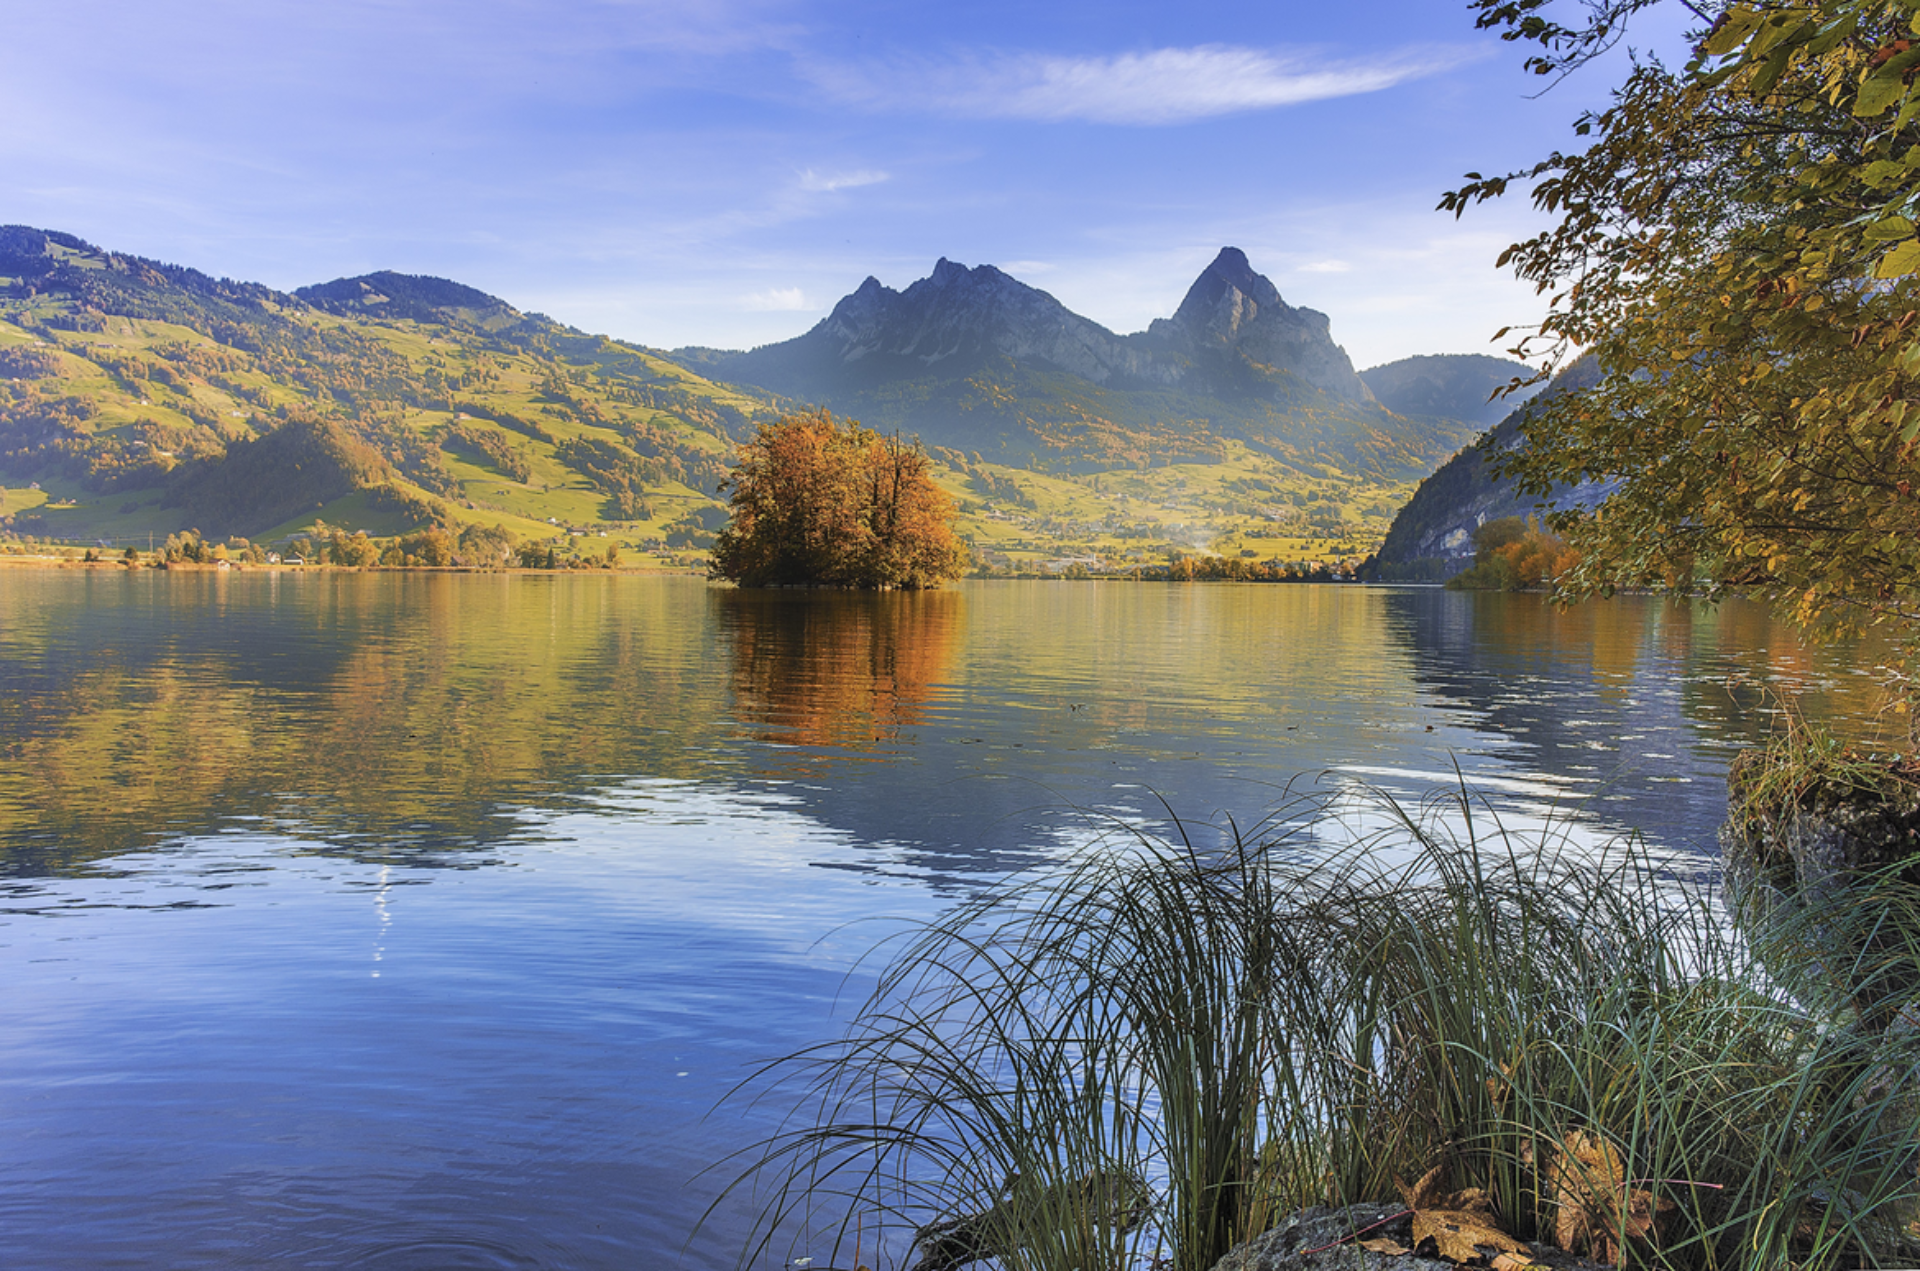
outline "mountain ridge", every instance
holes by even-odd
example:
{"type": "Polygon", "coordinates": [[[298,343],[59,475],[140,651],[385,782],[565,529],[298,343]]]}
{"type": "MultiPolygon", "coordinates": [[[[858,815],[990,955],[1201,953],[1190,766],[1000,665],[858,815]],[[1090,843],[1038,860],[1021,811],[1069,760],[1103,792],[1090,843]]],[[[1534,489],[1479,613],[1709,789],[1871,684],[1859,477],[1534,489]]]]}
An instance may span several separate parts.
{"type": "Polygon", "coordinates": [[[1329,467],[1415,480],[1465,442],[1474,429],[1434,415],[1410,420],[1384,408],[1333,337],[1327,314],[1290,305],[1238,247],[1227,246],[1196,276],[1170,317],[1155,319],[1145,331],[1120,335],[992,265],[967,266],[941,256],[928,275],[897,291],[868,276],[812,328],[795,337],[744,351],[683,348],[668,353],[686,367],[725,381],[820,406],[941,445],[982,451],[1005,463],[1065,465],[1069,471],[1154,462],[1155,456],[1217,454],[1229,443],[1244,443],[1305,473],[1329,467]]]}
{"type": "MultiPolygon", "coordinates": [[[[0,533],[127,545],[188,528],[279,541],[325,523],[387,536],[427,523],[506,530],[566,552],[602,535],[654,563],[690,563],[725,516],[718,490],[735,442],[805,398],[717,382],[734,352],[682,349],[673,356],[571,328],[454,280],[385,270],[284,291],[101,249],[70,233],[0,226],[0,533]]],[[[1289,306],[1237,251],[1223,251],[1155,330],[1119,336],[996,268],[945,261],[901,293],[867,281],[836,308],[838,327],[814,338],[836,355],[801,368],[853,380],[858,392],[834,408],[873,427],[921,433],[981,561],[1036,571],[1058,556],[1125,568],[1189,552],[1328,563],[1351,560],[1379,537],[1411,485],[1473,428],[1469,420],[1413,419],[1324,390],[1262,358],[1319,349],[1341,378],[1352,371],[1323,314],[1289,306]],[[964,427],[939,433],[911,426],[924,406],[959,413],[964,427]]]]}

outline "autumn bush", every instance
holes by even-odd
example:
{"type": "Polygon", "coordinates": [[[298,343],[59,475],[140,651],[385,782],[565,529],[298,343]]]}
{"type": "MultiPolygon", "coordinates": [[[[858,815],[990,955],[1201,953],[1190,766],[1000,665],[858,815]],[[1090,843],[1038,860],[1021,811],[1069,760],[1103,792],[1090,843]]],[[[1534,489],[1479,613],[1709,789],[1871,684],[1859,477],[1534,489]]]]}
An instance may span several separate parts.
{"type": "MultiPolygon", "coordinates": [[[[1512,829],[1464,793],[1423,809],[1348,795],[1297,800],[1251,830],[1187,831],[1170,843],[1125,831],[1086,858],[990,888],[902,938],[845,1034],[772,1064],[745,1089],[794,1102],[796,1128],[760,1145],[733,1186],[760,1198],[757,1257],[777,1238],[858,1240],[871,1266],[903,1263],[919,1229],[927,1267],[958,1266],[967,1256],[931,1249],[956,1220],[1009,1271],[1161,1266],[1206,1271],[1229,1249],[1303,1206],[1381,1200],[1438,1166],[1452,1189],[1482,1188],[1492,1220],[1518,1238],[1563,1240],[1637,1264],[1695,1268],[1816,1268],[1913,1259],[1916,1031],[1866,1028],[1857,1009],[1829,994],[1790,931],[1761,948],[1739,936],[1714,898],[1632,842],[1596,857],[1572,850],[1563,828],[1512,829]],[[1149,1221],[1114,1196],[1149,1195],[1149,1221]]],[[[1920,905],[1892,882],[1874,918],[1896,932],[1920,932],[1920,905]]],[[[1875,955],[1920,960],[1906,936],[1875,955]]]]}
{"type": "Polygon", "coordinates": [[[1530,518],[1509,517],[1489,521],[1477,528],[1473,536],[1476,552],[1475,564],[1448,581],[1450,589],[1521,590],[1550,586],[1580,561],[1579,553],[1562,539],[1530,518]]]}

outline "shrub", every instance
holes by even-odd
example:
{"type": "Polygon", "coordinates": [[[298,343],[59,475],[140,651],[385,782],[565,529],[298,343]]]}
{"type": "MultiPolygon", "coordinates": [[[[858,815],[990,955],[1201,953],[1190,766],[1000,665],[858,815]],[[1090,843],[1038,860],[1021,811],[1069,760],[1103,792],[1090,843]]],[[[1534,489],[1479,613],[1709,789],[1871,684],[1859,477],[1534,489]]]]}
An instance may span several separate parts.
{"type": "Polygon", "coordinates": [[[932,480],[929,462],[922,449],[821,412],[795,415],[760,427],[756,436],[740,446],[737,465],[723,484],[732,518],[712,546],[713,575],[747,586],[803,584],[871,589],[888,588],[922,589],[960,576],[967,552],[951,531],[952,504],[932,480]]]}
{"type": "Polygon", "coordinates": [[[1549,585],[1579,562],[1579,553],[1550,531],[1541,528],[1529,518],[1510,517],[1487,521],[1474,532],[1475,564],[1446,583],[1451,589],[1521,590],[1549,585]]]}

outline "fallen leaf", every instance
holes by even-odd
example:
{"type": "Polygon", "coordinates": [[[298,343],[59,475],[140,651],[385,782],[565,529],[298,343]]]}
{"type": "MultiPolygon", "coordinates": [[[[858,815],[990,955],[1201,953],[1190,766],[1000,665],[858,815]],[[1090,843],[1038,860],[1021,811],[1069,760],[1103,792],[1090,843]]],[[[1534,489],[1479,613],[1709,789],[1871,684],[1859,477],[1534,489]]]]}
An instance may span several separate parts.
{"type": "Polygon", "coordinates": [[[1391,1256],[1403,1256],[1413,1252],[1408,1246],[1391,1238],[1384,1237],[1373,1239],[1355,1241],[1355,1247],[1391,1256]]]}
{"type": "Polygon", "coordinates": [[[1413,1213],[1411,1239],[1416,1252],[1431,1246],[1434,1256],[1461,1264],[1484,1264],[1499,1253],[1530,1254],[1530,1250],[1498,1227],[1489,1198],[1482,1188],[1470,1188],[1455,1192],[1447,1192],[1447,1164],[1444,1160],[1413,1184],[1395,1183],[1406,1205],[1413,1213]]]}
{"type": "Polygon", "coordinates": [[[1656,1197],[1651,1191],[1629,1187],[1619,1152],[1603,1137],[1580,1130],[1566,1134],[1562,1148],[1554,1153],[1546,1175],[1556,1203],[1555,1243],[1566,1251],[1583,1254],[1599,1262],[1617,1264],[1621,1257],[1621,1237],[1657,1243],[1667,1218],[1677,1208],[1672,1201],[1656,1197]]]}
{"type": "Polygon", "coordinates": [[[1412,1236],[1416,1250],[1421,1250],[1430,1240],[1436,1256],[1460,1264],[1484,1264],[1502,1253],[1531,1254],[1527,1247],[1494,1225],[1489,1213],[1464,1210],[1427,1209],[1415,1211],[1412,1222],[1412,1236]]]}
{"type": "Polygon", "coordinates": [[[1433,1167],[1410,1186],[1396,1180],[1396,1187],[1408,1209],[1417,1210],[1435,1205],[1444,1192],[1447,1173],[1447,1163],[1443,1161],[1433,1167]]]}

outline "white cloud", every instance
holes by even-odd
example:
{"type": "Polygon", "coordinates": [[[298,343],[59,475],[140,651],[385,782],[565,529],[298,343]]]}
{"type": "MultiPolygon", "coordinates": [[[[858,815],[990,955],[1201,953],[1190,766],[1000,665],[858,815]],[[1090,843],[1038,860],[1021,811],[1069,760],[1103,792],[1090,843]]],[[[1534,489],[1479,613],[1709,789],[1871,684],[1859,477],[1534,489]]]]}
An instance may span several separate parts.
{"type": "Polygon", "coordinates": [[[1348,262],[1338,259],[1325,259],[1311,262],[1296,267],[1294,272],[1301,273],[1331,274],[1348,272],[1351,268],[1348,262]]]}
{"type": "Polygon", "coordinates": [[[750,311],[776,311],[780,312],[809,310],[814,307],[806,299],[801,288],[777,288],[751,294],[743,298],[743,307],[750,311]]]}
{"type": "Polygon", "coordinates": [[[834,192],[882,183],[890,179],[887,172],[875,170],[858,170],[846,172],[819,172],[813,169],[807,169],[801,174],[799,184],[801,190],[811,192],[834,192]]]}
{"type": "Polygon", "coordinates": [[[1332,60],[1302,51],[1286,52],[1225,45],[1204,45],[1102,57],[1073,57],[1026,53],[974,55],[947,62],[900,61],[808,66],[808,75],[834,96],[875,109],[921,109],[966,117],[1159,125],[1371,92],[1442,71],[1485,54],[1481,51],[1445,47],[1408,50],[1371,60],[1332,60]]]}

